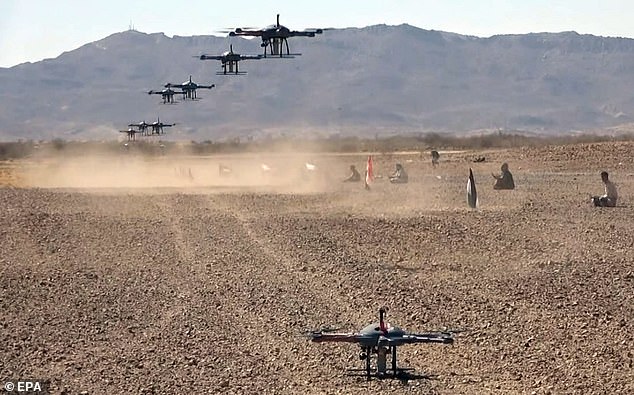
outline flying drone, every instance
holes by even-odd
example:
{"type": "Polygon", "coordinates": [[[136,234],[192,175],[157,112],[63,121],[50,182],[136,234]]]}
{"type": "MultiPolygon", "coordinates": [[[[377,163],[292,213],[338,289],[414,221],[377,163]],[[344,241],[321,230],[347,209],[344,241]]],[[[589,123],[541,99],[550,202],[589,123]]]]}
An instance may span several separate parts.
{"type": "Polygon", "coordinates": [[[183,99],[187,99],[196,100],[197,96],[196,89],[211,89],[215,87],[215,84],[207,85],[200,85],[192,81],[192,77],[190,74],[189,80],[179,84],[168,83],[163,86],[166,88],[177,88],[182,90],[183,99]]]}
{"type": "Polygon", "coordinates": [[[270,55],[282,57],[291,57],[298,54],[291,54],[288,43],[288,38],[295,37],[313,37],[317,34],[322,34],[324,29],[306,29],[302,31],[294,31],[280,24],[279,19],[280,15],[277,13],[277,20],[275,25],[271,25],[261,29],[243,28],[237,28],[229,32],[229,36],[245,36],[260,37],[262,41],[261,45],[264,49],[264,57],[267,57],[267,49],[269,47],[270,55]],[[284,47],[286,48],[286,56],[283,51],[284,47]]]}
{"type": "Polygon", "coordinates": [[[159,135],[164,134],[164,132],[163,128],[167,127],[171,127],[176,125],[175,123],[171,124],[166,124],[160,121],[160,118],[157,118],[157,121],[150,124],[151,128],[151,135],[159,135]]]}
{"type": "Polygon", "coordinates": [[[154,94],[161,95],[163,102],[163,104],[173,104],[175,103],[174,99],[174,95],[176,94],[180,94],[185,95],[185,91],[176,91],[172,89],[172,85],[168,83],[168,84],[165,85],[166,89],[160,90],[159,91],[153,90],[148,91],[149,96],[150,95],[154,94]]]}
{"type": "Polygon", "coordinates": [[[130,141],[136,141],[136,134],[141,133],[140,131],[131,127],[126,130],[121,130],[118,132],[122,133],[126,133],[127,135],[127,140],[130,141]]]}
{"type": "Polygon", "coordinates": [[[260,55],[242,55],[234,52],[231,44],[229,50],[220,55],[208,55],[204,54],[199,57],[200,60],[220,60],[222,64],[222,72],[218,72],[217,75],[227,75],[227,73],[236,75],[241,74],[246,74],[246,72],[240,72],[238,65],[240,61],[247,60],[257,60],[263,57],[260,55]]]}

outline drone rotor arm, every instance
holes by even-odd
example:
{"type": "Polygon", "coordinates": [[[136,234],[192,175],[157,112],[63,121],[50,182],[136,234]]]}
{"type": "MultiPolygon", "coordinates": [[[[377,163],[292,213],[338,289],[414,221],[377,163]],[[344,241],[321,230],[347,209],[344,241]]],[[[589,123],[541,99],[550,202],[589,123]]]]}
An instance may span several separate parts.
{"type": "Polygon", "coordinates": [[[355,343],[359,342],[359,338],[357,334],[353,333],[335,333],[319,331],[317,332],[312,332],[310,335],[312,341],[317,343],[326,342],[336,342],[355,343]]]}
{"type": "Polygon", "coordinates": [[[210,55],[202,54],[204,55],[200,55],[199,59],[202,60],[222,60],[223,58],[223,56],[219,55],[210,55]]]}
{"type": "Polygon", "coordinates": [[[294,31],[290,31],[289,33],[289,37],[314,37],[316,33],[318,35],[317,30],[311,29],[313,30],[294,31]]]}
{"type": "Polygon", "coordinates": [[[452,344],[454,340],[453,336],[451,334],[444,332],[431,332],[433,333],[413,334],[406,334],[401,337],[393,338],[393,340],[401,344],[427,343],[431,343],[452,344]]]}
{"type": "Polygon", "coordinates": [[[246,36],[259,37],[263,35],[264,31],[260,30],[250,30],[238,28],[235,31],[229,32],[229,36],[246,36]]]}
{"type": "Polygon", "coordinates": [[[263,55],[240,55],[240,60],[258,60],[263,58],[263,55]]]}

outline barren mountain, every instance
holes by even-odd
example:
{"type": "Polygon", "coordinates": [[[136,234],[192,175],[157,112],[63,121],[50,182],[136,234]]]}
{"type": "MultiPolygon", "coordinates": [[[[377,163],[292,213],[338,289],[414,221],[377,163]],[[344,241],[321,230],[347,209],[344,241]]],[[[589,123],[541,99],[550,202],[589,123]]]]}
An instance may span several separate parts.
{"type": "Polygon", "coordinates": [[[583,35],[572,32],[497,36],[482,38],[422,29],[407,25],[393,26],[378,25],[364,28],[334,29],[314,38],[297,38],[289,40],[291,51],[303,54],[293,59],[266,59],[241,63],[246,76],[216,76],[221,63],[195,59],[200,53],[219,54],[233,44],[235,52],[254,55],[261,52],[259,40],[209,36],[168,37],[161,33],[149,34],[132,31],[117,33],[51,59],[0,69],[0,139],[51,138],[79,139],[120,137],[115,131],[134,121],[161,119],[179,124],[169,132],[170,138],[203,140],[236,135],[242,136],[274,133],[367,134],[403,132],[458,132],[498,128],[545,132],[560,132],[601,128],[631,122],[634,110],[634,40],[583,35]],[[166,82],[184,82],[191,74],[195,82],[217,84],[213,91],[201,91],[201,101],[162,105],[158,96],[145,94],[149,89],[161,89],[166,82]]]}

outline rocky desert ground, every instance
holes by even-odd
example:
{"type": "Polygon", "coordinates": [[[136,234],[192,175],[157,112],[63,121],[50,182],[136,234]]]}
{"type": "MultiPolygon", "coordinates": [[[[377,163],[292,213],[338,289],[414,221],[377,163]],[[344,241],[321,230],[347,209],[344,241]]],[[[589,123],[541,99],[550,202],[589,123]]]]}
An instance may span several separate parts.
{"type": "Polygon", "coordinates": [[[497,150],[441,152],[441,165],[433,168],[427,153],[376,154],[375,173],[385,177],[399,161],[409,172],[410,184],[392,186],[382,176],[366,192],[360,184],[342,183],[350,163],[364,170],[366,155],[287,154],[198,157],[37,157],[0,164],[0,379],[36,378],[48,380],[54,394],[363,394],[573,394],[634,393],[634,202],[634,143],[614,142],[497,150]],[[415,368],[416,380],[370,380],[346,375],[346,369],[362,367],[356,346],[348,344],[314,344],[305,332],[327,326],[353,332],[375,320],[379,307],[387,307],[389,322],[412,331],[462,329],[453,345],[411,345],[400,348],[400,366],[415,368]],[[591,208],[589,196],[603,192],[599,171],[608,170],[622,195],[617,208],[591,208]],[[507,161],[518,185],[515,191],[493,191],[491,174],[507,161]],[[473,168],[479,192],[479,209],[467,209],[465,185],[469,167],[473,168]],[[219,177],[219,164],[234,168],[231,176],[219,177]],[[486,156],[484,163],[471,162],[477,156],[486,156]],[[306,173],[305,162],[317,167],[306,173]]]}

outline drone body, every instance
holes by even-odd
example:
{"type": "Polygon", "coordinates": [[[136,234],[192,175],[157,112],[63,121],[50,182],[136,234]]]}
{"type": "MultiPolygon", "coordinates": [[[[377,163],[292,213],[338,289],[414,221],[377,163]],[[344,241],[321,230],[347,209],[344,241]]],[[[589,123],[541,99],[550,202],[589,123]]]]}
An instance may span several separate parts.
{"type": "Polygon", "coordinates": [[[397,347],[408,344],[421,343],[429,343],[452,344],[454,340],[451,332],[411,333],[391,325],[385,321],[385,309],[379,309],[379,322],[368,325],[358,332],[348,333],[340,333],[319,331],[311,333],[311,340],[318,343],[327,342],[338,342],[357,343],[361,348],[360,359],[365,360],[365,374],[368,380],[372,377],[371,360],[372,354],[377,354],[376,371],[375,376],[380,377],[385,377],[388,371],[387,366],[387,354],[391,352],[391,371],[394,378],[407,369],[397,369],[397,347]]]}
{"type": "Polygon", "coordinates": [[[174,99],[174,95],[177,94],[184,94],[184,92],[182,91],[176,91],[171,88],[172,84],[167,84],[165,89],[158,91],[152,90],[148,91],[149,96],[150,95],[154,94],[161,95],[162,101],[163,99],[163,104],[173,104],[175,103],[174,99]]]}
{"type": "Polygon", "coordinates": [[[242,74],[247,74],[239,71],[239,62],[245,60],[257,60],[263,57],[260,55],[242,55],[238,53],[233,52],[233,48],[230,44],[230,50],[225,52],[220,55],[208,55],[204,54],[199,57],[200,60],[217,60],[221,61],[222,67],[223,72],[218,72],[217,75],[224,75],[231,74],[235,75],[242,74]]]}
{"type": "Polygon", "coordinates": [[[177,88],[182,90],[183,99],[197,100],[197,94],[196,89],[211,89],[215,87],[215,84],[207,85],[200,85],[192,81],[192,77],[190,74],[189,80],[184,82],[180,84],[176,84],[168,83],[164,86],[167,88],[177,88]]]}
{"type": "Polygon", "coordinates": [[[313,37],[317,34],[322,34],[324,29],[306,29],[302,31],[294,31],[280,24],[279,19],[279,14],[277,14],[277,20],[275,25],[270,25],[261,29],[239,28],[229,32],[229,36],[243,36],[260,37],[262,41],[261,45],[264,49],[264,57],[267,57],[267,48],[269,48],[270,55],[282,57],[290,57],[297,54],[291,54],[288,43],[288,38],[295,37],[313,37]],[[283,51],[284,47],[286,48],[286,56],[283,51]]]}
{"type": "Polygon", "coordinates": [[[122,133],[126,133],[128,142],[129,141],[136,141],[136,134],[141,133],[140,131],[131,127],[130,127],[126,130],[121,130],[118,132],[122,133]]]}
{"type": "Polygon", "coordinates": [[[128,124],[129,129],[130,128],[136,128],[137,132],[143,135],[147,134],[147,130],[151,125],[144,121],[140,121],[142,122],[128,124]]]}
{"type": "Polygon", "coordinates": [[[151,131],[151,135],[159,135],[164,134],[164,132],[163,128],[167,127],[171,127],[177,124],[173,123],[175,124],[166,124],[160,121],[160,118],[157,118],[157,121],[152,123],[150,125],[152,129],[151,131]]]}

